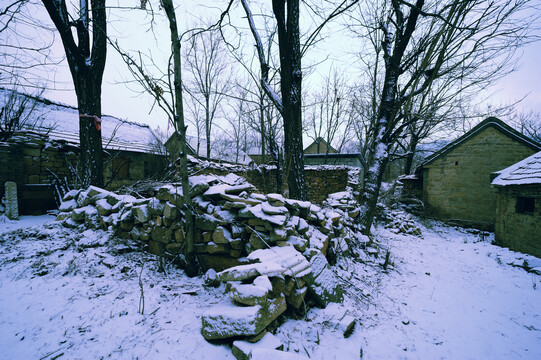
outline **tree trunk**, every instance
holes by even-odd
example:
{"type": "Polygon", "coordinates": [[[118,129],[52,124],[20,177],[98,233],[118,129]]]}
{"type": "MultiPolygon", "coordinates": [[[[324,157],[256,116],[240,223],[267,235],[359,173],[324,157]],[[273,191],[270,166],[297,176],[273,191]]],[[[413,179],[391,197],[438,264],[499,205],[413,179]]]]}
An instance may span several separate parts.
{"type": "Polygon", "coordinates": [[[102,187],[104,183],[103,174],[103,155],[101,129],[101,81],[97,81],[93,75],[85,73],[74,76],[74,81],[77,94],[79,117],[79,134],[80,144],[79,167],[79,174],[82,187],[85,188],[91,185],[102,187]]]}
{"type": "Polygon", "coordinates": [[[405,160],[404,173],[406,175],[410,175],[412,171],[413,160],[415,155],[416,150],[418,143],[418,137],[417,135],[412,133],[411,135],[411,139],[408,148],[408,152],[405,160]]]}
{"type": "Polygon", "coordinates": [[[92,185],[103,187],[103,157],[101,133],[101,86],[106,59],[107,37],[105,0],[90,0],[93,27],[92,38],[92,49],[90,45],[90,40],[88,0],[81,0],[79,18],[74,21],[68,11],[64,0],[41,0],[60,35],[74,84],[78,102],[79,120],[80,128],[79,132],[80,142],[79,179],[81,187],[92,185]],[[72,31],[74,26],[77,34],[77,44],[72,31]]]}
{"type": "Polygon", "coordinates": [[[281,89],[283,108],[282,114],[284,123],[285,167],[288,183],[290,199],[306,200],[307,196],[304,173],[302,130],[302,104],[301,100],[302,82],[299,19],[299,0],[273,0],[273,9],[277,22],[279,43],[280,61],[281,89]]]}
{"type": "Polygon", "coordinates": [[[210,140],[211,132],[211,123],[209,105],[209,97],[205,95],[205,121],[206,143],[206,156],[209,161],[211,158],[211,138],[210,140]]]}
{"type": "Polygon", "coordinates": [[[172,0],[160,0],[168,18],[171,36],[171,43],[173,55],[175,104],[175,118],[174,124],[181,137],[180,146],[181,151],[180,156],[181,178],[182,187],[185,206],[183,207],[186,223],[186,248],[185,253],[187,265],[186,270],[187,275],[191,277],[196,276],[198,272],[194,248],[195,232],[195,226],[194,215],[192,212],[193,207],[190,195],[190,191],[187,162],[186,128],[184,119],[183,106],[181,66],[181,50],[175,13],[172,0]]]}
{"type": "Polygon", "coordinates": [[[369,158],[364,190],[361,199],[361,210],[359,220],[362,233],[366,235],[370,234],[382,180],[386,168],[389,162],[389,156],[392,144],[391,132],[396,114],[400,105],[400,100],[397,95],[399,79],[401,72],[400,68],[403,56],[415,29],[420,12],[424,4],[424,0],[416,0],[416,7],[412,8],[408,18],[404,19],[398,3],[392,3],[401,24],[397,25],[400,31],[394,37],[387,31],[386,27],[382,26],[383,35],[382,46],[384,52],[385,74],[376,121],[374,125],[374,143],[372,147],[372,154],[369,158]]]}

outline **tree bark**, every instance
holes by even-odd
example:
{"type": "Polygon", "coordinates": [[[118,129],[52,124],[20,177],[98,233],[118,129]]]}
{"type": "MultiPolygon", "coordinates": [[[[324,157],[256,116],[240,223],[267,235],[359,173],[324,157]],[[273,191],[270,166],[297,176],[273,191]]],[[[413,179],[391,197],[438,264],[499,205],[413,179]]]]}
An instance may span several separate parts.
{"type": "Polygon", "coordinates": [[[180,154],[181,180],[183,193],[183,197],[185,205],[183,209],[185,214],[186,226],[186,247],[185,251],[186,263],[186,274],[191,277],[196,276],[198,272],[194,248],[195,232],[195,225],[192,202],[190,195],[190,191],[187,162],[186,129],[184,118],[182,88],[181,65],[181,49],[177,25],[176,17],[172,0],[160,0],[168,18],[171,37],[171,42],[173,57],[175,108],[175,115],[174,124],[181,137],[180,146],[180,154]]]}
{"type": "Polygon", "coordinates": [[[71,17],[68,13],[65,1],[43,0],[42,1],[61,37],[77,96],[80,128],[79,133],[80,140],[79,181],[82,188],[91,185],[102,187],[104,183],[103,174],[103,156],[101,132],[101,87],[106,58],[107,37],[105,0],[91,0],[91,10],[93,27],[92,38],[92,48],[90,44],[90,38],[88,4],[88,0],[81,0],[81,7],[79,19],[74,22],[70,22],[71,17]],[[76,44],[72,31],[72,25],[76,28],[78,41],[76,44]]]}
{"type": "Polygon", "coordinates": [[[365,184],[361,199],[361,210],[359,220],[363,234],[370,234],[383,177],[386,167],[389,162],[389,157],[392,144],[391,131],[400,103],[398,96],[398,83],[401,72],[400,66],[405,52],[417,25],[417,21],[424,4],[424,0],[417,0],[415,7],[411,9],[407,19],[402,18],[402,13],[397,2],[394,4],[397,17],[400,21],[397,25],[398,31],[394,38],[382,24],[382,29],[384,33],[382,44],[384,55],[385,71],[384,80],[380,103],[374,129],[375,142],[368,163],[368,169],[365,175],[365,184]]]}
{"type": "Polygon", "coordinates": [[[280,58],[281,89],[283,109],[282,114],[284,123],[285,169],[287,177],[289,190],[289,197],[295,199],[306,200],[307,196],[304,173],[302,130],[302,103],[301,99],[302,83],[299,19],[299,0],[273,0],[273,10],[277,22],[280,58]]]}

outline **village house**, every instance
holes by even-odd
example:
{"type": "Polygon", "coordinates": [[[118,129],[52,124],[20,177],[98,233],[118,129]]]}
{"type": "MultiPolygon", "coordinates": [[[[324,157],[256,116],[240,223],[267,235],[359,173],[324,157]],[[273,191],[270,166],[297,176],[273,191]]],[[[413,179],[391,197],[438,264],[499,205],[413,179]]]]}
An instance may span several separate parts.
{"type": "Polygon", "coordinates": [[[497,173],[497,177],[493,180],[492,185],[497,189],[497,199],[495,231],[495,241],[500,245],[508,247],[513,250],[541,257],[541,151],[497,173]]]}
{"type": "MultiPolygon", "coordinates": [[[[364,159],[360,153],[341,153],[328,143],[323,138],[319,137],[305,148],[303,152],[304,166],[331,165],[343,165],[358,168],[364,167],[364,159]]],[[[259,148],[254,148],[249,152],[249,156],[256,165],[264,164],[272,161],[271,155],[262,156],[259,148]]]]}
{"type": "Polygon", "coordinates": [[[509,166],[541,150],[541,145],[520,133],[496,118],[490,117],[483,121],[468,132],[430,156],[417,168],[415,176],[404,179],[405,187],[412,193],[416,192],[422,196],[426,215],[435,218],[453,222],[461,225],[475,227],[487,230],[493,230],[496,219],[496,210],[497,194],[491,186],[491,174],[509,166]]]}
{"type": "MultiPolygon", "coordinates": [[[[4,185],[6,181],[13,181],[18,185],[19,209],[22,214],[33,214],[57,207],[53,183],[57,181],[66,182],[72,185],[77,182],[76,174],[79,148],[79,117],[77,108],[38,98],[31,98],[35,103],[29,122],[22,125],[6,140],[0,143],[0,194],[4,194],[4,185]]],[[[152,177],[162,172],[166,165],[165,149],[148,125],[140,124],[119,119],[105,114],[101,119],[102,138],[104,153],[104,179],[108,189],[114,189],[126,184],[152,177]]],[[[3,95],[11,90],[0,89],[3,95]]],[[[27,96],[22,93],[17,96],[27,96]]]]}

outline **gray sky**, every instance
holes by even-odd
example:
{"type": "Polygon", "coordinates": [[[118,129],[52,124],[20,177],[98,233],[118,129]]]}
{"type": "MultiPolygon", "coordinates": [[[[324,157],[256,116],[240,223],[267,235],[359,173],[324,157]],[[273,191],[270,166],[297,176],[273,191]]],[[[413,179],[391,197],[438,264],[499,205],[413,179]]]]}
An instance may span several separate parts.
{"type": "MultiPolygon", "coordinates": [[[[103,82],[102,109],[103,113],[129,120],[148,124],[154,128],[158,126],[166,130],[168,126],[166,118],[160,109],[156,108],[149,114],[152,104],[150,96],[138,93],[139,87],[124,82],[131,79],[126,67],[114,50],[110,48],[103,82]]],[[[523,53],[520,69],[496,83],[492,89],[495,93],[489,100],[496,105],[513,103],[523,97],[526,97],[516,108],[520,110],[541,112],[541,42],[525,46],[519,53],[523,53]]],[[[148,18],[144,12],[136,10],[122,11],[116,10],[108,16],[110,21],[108,31],[111,37],[116,38],[125,49],[132,51],[139,50],[145,53],[152,51],[153,57],[159,61],[164,59],[169,49],[169,34],[165,18],[156,17],[155,37],[148,27],[148,18]]],[[[52,71],[48,71],[49,85],[55,83],[56,91],[49,90],[44,95],[53,100],[76,106],[76,99],[66,61],[64,61],[52,71]]],[[[184,23],[195,23],[201,14],[206,18],[216,17],[219,12],[215,9],[192,5],[198,1],[180,2],[184,8],[177,9],[178,15],[185,14],[184,23]]],[[[321,58],[325,57],[324,53],[339,52],[354,46],[354,40],[344,42],[335,42],[319,48],[310,49],[305,63],[316,62],[321,58]]],[[[319,65],[314,74],[305,78],[305,85],[317,82],[318,74],[327,74],[331,61],[319,65]]],[[[44,8],[37,7],[33,15],[51,24],[44,8]]],[[[60,56],[64,53],[58,36],[52,52],[60,56]]],[[[339,64],[345,67],[353,64],[339,64]]],[[[128,3],[139,4],[135,0],[128,3]]],[[[115,2],[108,2],[109,6],[115,2]]]]}

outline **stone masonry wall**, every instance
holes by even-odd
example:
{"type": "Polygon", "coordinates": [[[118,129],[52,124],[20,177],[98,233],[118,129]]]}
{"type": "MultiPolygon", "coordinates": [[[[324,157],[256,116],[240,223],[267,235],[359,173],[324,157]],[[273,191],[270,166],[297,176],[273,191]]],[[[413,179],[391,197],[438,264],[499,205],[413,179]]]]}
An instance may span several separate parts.
{"type": "MultiPolygon", "coordinates": [[[[359,189],[360,179],[360,169],[341,165],[337,166],[331,165],[323,165],[321,166],[309,166],[305,167],[305,178],[307,186],[308,201],[320,204],[332,193],[346,191],[348,187],[354,190],[359,189]]],[[[271,193],[280,192],[276,185],[276,170],[271,167],[263,167],[256,169],[249,169],[243,166],[238,166],[222,169],[214,167],[207,167],[199,165],[200,169],[196,171],[199,174],[206,174],[225,175],[232,173],[245,178],[259,190],[264,193],[271,193]]]]}
{"type": "Polygon", "coordinates": [[[541,186],[529,187],[522,186],[521,188],[509,189],[499,189],[497,197],[497,218],[495,230],[495,240],[499,245],[506,246],[515,251],[518,251],[541,257],[541,186]],[[533,214],[529,214],[517,213],[516,208],[517,196],[531,197],[535,197],[535,209],[533,214]]]}
{"type": "Polygon", "coordinates": [[[505,135],[491,127],[490,127],[453,149],[425,167],[423,171],[423,199],[428,215],[443,219],[455,219],[474,223],[478,226],[493,230],[496,214],[496,194],[490,185],[491,180],[490,174],[505,168],[533,154],[533,150],[519,142],[505,135]]]}
{"type": "MultiPolygon", "coordinates": [[[[19,194],[19,206],[21,214],[34,214],[41,213],[45,210],[57,208],[51,183],[52,173],[62,180],[67,179],[72,185],[73,181],[72,171],[77,167],[78,157],[77,148],[58,141],[49,141],[46,136],[28,133],[13,135],[9,142],[0,142],[0,194],[3,194],[5,181],[16,181],[19,194]]],[[[116,156],[125,160],[129,168],[123,177],[116,176],[107,188],[114,189],[126,184],[130,184],[138,180],[151,178],[165,167],[165,159],[152,154],[125,152],[111,152],[110,156],[116,156]]],[[[104,174],[106,184],[113,175],[113,161],[108,161],[105,157],[104,174]]]]}

